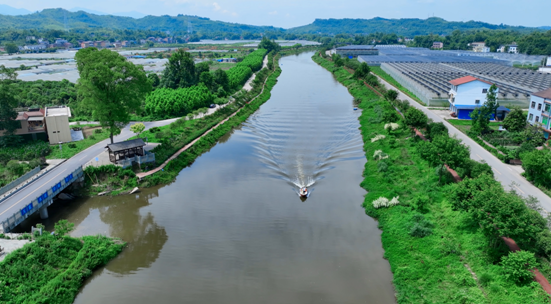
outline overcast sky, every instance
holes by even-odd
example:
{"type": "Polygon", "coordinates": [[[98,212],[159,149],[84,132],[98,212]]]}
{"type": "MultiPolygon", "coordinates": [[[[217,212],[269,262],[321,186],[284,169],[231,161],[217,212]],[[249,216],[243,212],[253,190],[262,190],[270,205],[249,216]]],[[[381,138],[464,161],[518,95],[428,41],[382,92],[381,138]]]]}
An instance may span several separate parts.
{"type": "Polygon", "coordinates": [[[385,18],[426,18],[432,15],[453,21],[466,21],[473,20],[499,24],[534,26],[550,26],[551,0],[383,0],[246,0],[83,0],[0,0],[0,4],[4,4],[33,11],[61,7],[67,9],[78,7],[109,13],[136,11],[148,15],[175,15],[180,14],[195,15],[223,21],[256,25],[270,25],[287,28],[308,24],[317,18],[370,18],[379,16],[385,18]]]}

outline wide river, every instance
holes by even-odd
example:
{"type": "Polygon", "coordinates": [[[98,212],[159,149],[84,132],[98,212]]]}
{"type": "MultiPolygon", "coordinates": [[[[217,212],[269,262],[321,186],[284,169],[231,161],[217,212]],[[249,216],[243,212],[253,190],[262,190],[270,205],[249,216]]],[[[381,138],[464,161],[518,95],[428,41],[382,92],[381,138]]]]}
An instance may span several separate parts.
{"type": "Polygon", "coordinates": [[[389,264],[385,259],[376,222],[365,214],[361,206],[366,192],[359,186],[365,161],[358,119],[359,111],[353,111],[353,97],[329,73],[311,60],[312,53],[282,58],[280,62],[283,71],[270,99],[239,128],[226,136],[208,152],[199,157],[191,167],[184,169],[173,183],[142,191],[136,195],[92,198],[68,203],[56,203],[50,210],[51,218],[45,223],[49,229],[58,219],[67,219],[77,224],[73,236],[100,234],[122,238],[129,246],[116,258],[89,278],[74,302],[79,304],[100,303],[132,304],[139,303],[236,303],[304,304],[309,303],[395,303],[389,264]],[[299,185],[310,185],[311,197],[303,201],[296,194],[299,185]]]}

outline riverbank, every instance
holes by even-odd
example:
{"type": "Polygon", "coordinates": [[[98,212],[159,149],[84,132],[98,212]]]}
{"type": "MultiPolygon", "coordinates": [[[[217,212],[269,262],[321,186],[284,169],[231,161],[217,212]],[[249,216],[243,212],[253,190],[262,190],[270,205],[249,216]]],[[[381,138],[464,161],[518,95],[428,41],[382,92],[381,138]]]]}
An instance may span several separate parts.
{"type": "Polygon", "coordinates": [[[440,185],[438,173],[419,155],[417,139],[413,137],[402,119],[398,119],[399,129],[389,132],[385,130],[383,116],[393,111],[393,107],[342,68],[336,68],[332,63],[316,55],[312,59],[332,73],[338,81],[348,88],[349,92],[357,100],[362,111],[360,121],[365,153],[368,159],[364,172],[364,179],[361,186],[369,192],[365,197],[363,205],[367,214],[378,220],[385,255],[389,261],[394,277],[393,281],[398,303],[549,303],[549,297],[537,283],[518,285],[507,279],[499,263],[500,258],[509,251],[502,242],[492,247],[488,246],[489,240],[473,223],[466,212],[453,211],[447,196],[451,187],[440,185]],[[375,208],[372,202],[382,197],[399,200],[399,204],[389,208],[375,208]]]}
{"type": "Polygon", "coordinates": [[[72,303],[85,279],[91,275],[93,270],[100,266],[104,265],[122,251],[125,244],[119,240],[101,236],[86,236],[81,238],[59,235],[51,235],[47,232],[41,236],[36,236],[34,241],[29,243],[7,255],[0,265],[0,303],[49,303],[53,304],[72,303]]]}
{"type": "Polygon", "coordinates": [[[135,172],[129,169],[125,170],[115,166],[88,167],[85,172],[85,187],[79,190],[79,194],[85,196],[92,196],[102,192],[107,192],[111,195],[116,195],[128,192],[137,186],[141,188],[150,187],[160,184],[171,183],[182,169],[192,164],[195,159],[215,145],[220,138],[242,123],[264,103],[270,98],[270,91],[276,83],[281,71],[278,64],[280,56],[269,53],[268,58],[271,69],[266,68],[258,72],[250,92],[242,91],[236,95],[236,101],[212,115],[196,120],[188,121],[183,118],[166,127],[144,132],[143,136],[157,136],[163,144],[152,151],[156,154],[156,164],[165,167],[151,175],[143,174],[139,180],[135,172]],[[176,153],[180,153],[175,159],[170,158],[176,153]],[[178,151],[188,146],[184,151],[178,151]]]}

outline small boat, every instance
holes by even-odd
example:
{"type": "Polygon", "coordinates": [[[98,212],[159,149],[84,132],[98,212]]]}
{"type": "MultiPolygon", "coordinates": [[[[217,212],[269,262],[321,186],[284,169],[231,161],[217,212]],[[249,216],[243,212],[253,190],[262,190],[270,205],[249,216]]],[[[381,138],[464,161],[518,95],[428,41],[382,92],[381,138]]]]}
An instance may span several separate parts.
{"type": "Polygon", "coordinates": [[[301,187],[303,188],[300,188],[299,192],[299,196],[302,197],[306,198],[309,195],[308,190],[306,187],[301,187]]]}

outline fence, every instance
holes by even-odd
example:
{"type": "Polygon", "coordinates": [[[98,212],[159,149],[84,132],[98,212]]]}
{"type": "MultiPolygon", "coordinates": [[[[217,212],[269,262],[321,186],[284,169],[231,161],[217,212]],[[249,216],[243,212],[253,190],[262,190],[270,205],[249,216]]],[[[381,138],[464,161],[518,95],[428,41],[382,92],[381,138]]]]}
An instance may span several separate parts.
{"type": "Polygon", "coordinates": [[[40,172],[40,165],[29,172],[20,177],[14,181],[5,186],[0,189],[0,196],[11,190],[34,175],[35,175],[40,172]]]}
{"type": "Polygon", "coordinates": [[[53,198],[66,188],[76,180],[84,175],[82,167],[78,167],[75,171],[63,178],[57,183],[49,188],[46,192],[43,193],[17,212],[16,212],[10,217],[3,221],[0,226],[3,228],[3,232],[8,232],[22,222],[32,214],[38,211],[40,208],[51,205],[53,198]]]}

